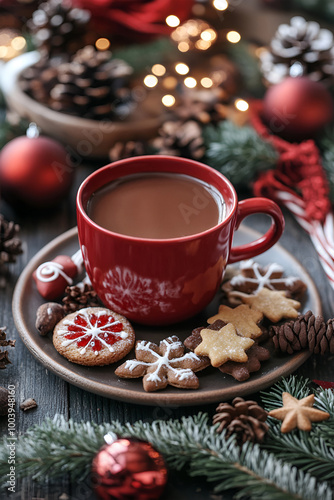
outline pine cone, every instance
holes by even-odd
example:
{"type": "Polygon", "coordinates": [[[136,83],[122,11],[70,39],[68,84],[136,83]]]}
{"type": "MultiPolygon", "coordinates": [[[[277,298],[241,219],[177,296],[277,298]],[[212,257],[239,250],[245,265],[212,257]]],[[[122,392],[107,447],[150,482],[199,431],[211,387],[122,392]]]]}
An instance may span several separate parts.
{"type": "Polygon", "coordinates": [[[139,141],[129,141],[125,143],[119,142],[115,143],[109,152],[109,156],[111,161],[116,161],[122,159],[128,158],[134,156],[139,156],[147,154],[146,147],[146,143],[139,141]]]}
{"type": "Polygon", "coordinates": [[[0,269],[4,267],[4,265],[8,263],[12,263],[16,262],[16,256],[23,252],[22,247],[21,240],[16,236],[19,232],[20,228],[18,224],[16,224],[12,221],[9,222],[5,220],[4,216],[0,213],[0,269]]]}
{"type": "Polygon", "coordinates": [[[39,5],[38,9],[33,13],[32,18],[28,21],[27,26],[34,37],[38,49],[49,58],[59,54],[67,55],[73,54],[82,47],[86,43],[84,41],[88,31],[88,24],[90,20],[90,11],[77,8],[73,8],[70,0],[48,0],[39,5]]]}
{"type": "Polygon", "coordinates": [[[0,416],[4,416],[8,414],[8,399],[9,393],[7,389],[3,387],[0,386],[0,416]]]}
{"type": "Polygon", "coordinates": [[[152,145],[158,150],[158,154],[166,155],[179,156],[195,159],[201,159],[205,153],[205,149],[201,129],[198,123],[192,120],[184,122],[180,121],[166,121],[159,131],[159,137],[153,140],[152,145]]]}
{"type": "Polygon", "coordinates": [[[48,103],[50,96],[50,92],[52,89],[58,82],[57,78],[59,61],[55,59],[51,60],[43,58],[35,64],[29,67],[21,74],[21,78],[19,83],[22,90],[35,100],[41,103],[48,103]]]}
{"type": "Polygon", "coordinates": [[[226,403],[221,403],[216,409],[216,413],[213,418],[213,424],[220,424],[216,432],[221,433],[225,428],[226,432],[226,438],[234,434],[236,435],[237,442],[240,446],[247,441],[258,443],[262,442],[268,430],[268,426],[266,422],[267,416],[267,412],[254,401],[249,400],[247,401],[237,396],[232,402],[232,404],[226,403]]]}
{"type": "Polygon", "coordinates": [[[325,80],[334,76],[334,59],[333,36],[330,30],[320,28],[319,24],[313,21],[308,22],[300,16],[295,16],[290,21],[290,25],[286,24],[280,25],[271,43],[270,49],[263,51],[260,56],[262,73],[270,84],[275,84],[280,82],[287,76],[297,76],[304,75],[313,80],[325,80]]]}
{"type": "Polygon", "coordinates": [[[101,305],[99,301],[98,297],[92,286],[86,283],[79,285],[66,287],[65,291],[66,295],[62,300],[65,314],[69,314],[78,310],[82,308],[89,307],[95,307],[101,305]]]}
{"type": "Polygon", "coordinates": [[[315,316],[310,310],[306,314],[298,316],[296,320],[292,320],[281,325],[277,326],[272,326],[269,333],[273,340],[275,347],[281,351],[291,354],[296,351],[308,348],[311,353],[318,354],[322,354],[329,353],[334,354],[334,319],[331,319],[326,322],[322,316],[315,316]]]}
{"type": "MultiPolygon", "coordinates": [[[[5,347],[9,346],[11,347],[15,347],[15,340],[6,340],[6,327],[0,327],[0,347],[5,347]]],[[[5,369],[7,364],[11,363],[8,356],[8,351],[1,351],[0,349],[0,369],[5,369]]]]}
{"type": "Polygon", "coordinates": [[[181,121],[186,122],[190,120],[198,122],[200,124],[216,124],[225,119],[226,119],[226,113],[223,104],[228,104],[228,95],[225,95],[222,89],[214,89],[210,91],[201,91],[194,92],[188,91],[180,97],[179,103],[173,110],[173,114],[181,121]]]}
{"type": "Polygon", "coordinates": [[[110,52],[98,52],[91,46],[87,46],[75,55],[71,62],[62,64],[58,68],[57,82],[50,91],[50,98],[48,104],[53,110],[92,119],[108,119],[126,117],[133,108],[133,103],[128,86],[128,77],[133,71],[124,61],[112,59],[110,52]]]}

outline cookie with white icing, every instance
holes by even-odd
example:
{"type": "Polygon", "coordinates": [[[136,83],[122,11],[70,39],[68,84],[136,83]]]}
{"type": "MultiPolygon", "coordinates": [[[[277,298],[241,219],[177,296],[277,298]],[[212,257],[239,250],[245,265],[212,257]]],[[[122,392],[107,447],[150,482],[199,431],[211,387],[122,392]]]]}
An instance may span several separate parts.
{"type": "Polygon", "coordinates": [[[171,336],[161,341],[158,345],[152,342],[143,340],[136,343],[136,359],[128,360],[115,370],[115,374],[122,378],[136,378],[143,377],[143,386],[145,391],[150,392],[163,389],[169,385],[179,388],[190,389],[197,389],[199,385],[198,377],[193,373],[203,369],[210,364],[208,358],[201,357],[192,352],[184,353],[185,349],[183,344],[177,336],[171,336]]]}
{"type": "Polygon", "coordinates": [[[295,276],[285,276],[283,267],[276,263],[271,263],[264,267],[261,266],[252,260],[241,261],[239,270],[232,276],[223,283],[222,288],[230,302],[233,304],[241,303],[238,295],[232,292],[240,292],[248,294],[256,294],[264,288],[271,290],[281,291],[285,291],[288,297],[300,299],[304,294],[307,288],[305,283],[299,278],[295,276]]]}
{"type": "Polygon", "coordinates": [[[64,317],[55,327],[53,337],[53,343],[56,349],[59,353],[70,361],[79,364],[89,366],[99,366],[111,364],[123,358],[131,350],[134,345],[135,339],[135,333],[129,321],[123,316],[103,307],[90,307],[79,310],[64,317]]]}

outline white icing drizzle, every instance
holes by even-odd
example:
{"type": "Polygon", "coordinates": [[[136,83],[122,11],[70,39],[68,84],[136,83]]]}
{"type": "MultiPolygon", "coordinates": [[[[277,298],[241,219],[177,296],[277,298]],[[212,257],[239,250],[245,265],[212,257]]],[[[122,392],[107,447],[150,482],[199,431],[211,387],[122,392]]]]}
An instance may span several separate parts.
{"type": "MultiPolygon", "coordinates": [[[[110,316],[108,314],[108,323],[100,327],[93,326],[90,320],[90,316],[88,312],[88,307],[80,310],[73,320],[65,320],[63,323],[64,329],[59,329],[57,334],[64,335],[74,333],[76,332],[71,332],[65,327],[70,326],[75,326],[81,328],[83,332],[81,336],[74,339],[66,339],[60,344],[65,347],[79,341],[85,337],[91,336],[91,340],[87,344],[87,345],[80,350],[80,354],[85,354],[88,346],[91,346],[96,356],[100,353],[94,349],[95,341],[97,338],[105,348],[106,346],[110,352],[114,352],[115,350],[113,346],[108,344],[103,338],[110,334],[119,336],[123,339],[128,338],[128,333],[123,330],[120,332],[114,332],[108,331],[109,328],[120,323],[118,320],[113,321],[109,321],[110,316]],[[87,326],[77,325],[75,322],[75,318],[80,315],[84,317],[87,323],[87,326]]],[[[99,311],[93,314],[98,317],[106,314],[105,311],[99,311]]]]}
{"type": "Polygon", "coordinates": [[[70,286],[74,281],[63,271],[64,267],[59,263],[50,261],[43,263],[38,267],[36,271],[36,278],[42,282],[48,282],[55,281],[61,275],[67,282],[70,286]]]}
{"type": "Polygon", "coordinates": [[[261,275],[259,268],[259,264],[252,261],[252,260],[241,262],[240,269],[243,270],[250,268],[252,268],[254,272],[255,278],[247,277],[242,275],[238,275],[233,277],[230,282],[232,286],[237,286],[247,282],[258,284],[258,287],[252,292],[255,294],[265,287],[265,286],[272,290],[276,289],[273,285],[284,280],[287,286],[292,286],[293,284],[298,278],[294,277],[284,278],[280,277],[275,279],[270,276],[275,272],[283,272],[283,268],[279,264],[273,263],[269,265],[264,275],[261,275]]]}
{"type": "Polygon", "coordinates": [[[179,380],[182,381],[193,375],[193,371],[189,368],[185,369],[176,367],[173,367],[173,363],[189,359],[196,361],[199,361],[198,355],[192,352],[187,353],[180,357],[169,359],[169,355],[175,350],[182,346],[182,342],[174,340],[170,337],[160,342],[166,345],[166,351],[163,356],[156,352],[151,347],[151,342],[147,341],[142,341],[137,344],[136,349],[138,350],[147,351],[155,357],[157,361],[149,362],[140,361],[135,359],[126,361],[125,368],[131,371],[138,366],[142,366],[155,367],[154,371],[148,374],[147,380],[156,383],[161,382],[161,378],[159,376],[159,369],[164,366],[172,371],[179,380]]]}

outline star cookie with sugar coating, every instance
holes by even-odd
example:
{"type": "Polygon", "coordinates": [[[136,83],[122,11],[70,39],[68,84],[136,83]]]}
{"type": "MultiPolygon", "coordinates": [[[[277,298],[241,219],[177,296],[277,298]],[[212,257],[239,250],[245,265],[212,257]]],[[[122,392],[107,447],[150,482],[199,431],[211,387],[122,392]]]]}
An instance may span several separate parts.
{"type": "Polygon", "coordinates": [[[258,324],[263,318],[262,312],[255,309],[251,309],[248,305],[243,304],[233,309],[225,305],[220,305],[218,313],[207,320],[210,325],[219,319],[227,323],[232,323],[236,329],[237,332],[240,336],[250,338],[257,338],[261,336],[263,332],[259,327],[258,324]]]}
{"type": "Polygon", "coordinates": [[[244,362],[248,360],[248,357],[245,351],[251,347],[254,343],[252,339],[241,337],[237,334],[235,327],[230,323],[216,331],[205,327],[200,333],[202,341],[195,349],[195,354],[202,356],[209,356],[212,366],[217,367],[230,360],[240,362],[244,362]]]}
{"type": "Polygon", "coordinates": [[[274,291],[264,288],[255,295],[248,295],[240,294],[242,301],[250,306],[250,308],[259,311],[272,322],[275,323],[284,318],[297,318],[299,314],[298,310],[301,306],[300,302],[287,297],[284,291],[274,291]]]}

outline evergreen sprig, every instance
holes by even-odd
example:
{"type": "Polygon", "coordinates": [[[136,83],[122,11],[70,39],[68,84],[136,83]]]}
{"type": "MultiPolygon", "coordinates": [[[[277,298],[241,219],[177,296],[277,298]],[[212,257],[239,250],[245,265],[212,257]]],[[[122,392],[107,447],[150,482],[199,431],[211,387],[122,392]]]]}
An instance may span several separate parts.
{"type": "Polygon", "coordinates": [[[275,167],[278,159],[278,154],[270,144],[262,139],[260,137],[253,128],[248,126],[240,127],[227,120],[219,123],[216,127],[209,125],[203,128],[203,136],[206,152],[204,160],[211,166],[215,168],[225,175],[237,188],[247,188],[256,177],[259,172],[275,167]]]}
{"type": "MultiPolygon", "coordinates": [[[[294,431],[288,434],[280,434],[278,421],[269,418],[270,432],[264,444],[260,445],[247,442],[240,449],[233,434],[228,439],[223,431],[220,435],[207,414],[200,413],[192,417],[184,417],[179,420],[128,423],[124,425],[116,422],[110,424],[76,423],[61,416],[46,420],[42,425],[34,426],[16,441],[16,477],[30,477],[44,481],[46,477],[54,479],[70,472],[72,480],[84,480],[89,474],[93,458],[103,444],[105,435],[109,433],[121,437],[136,437],[152,443],[164,456],[170,468],[178,470],[186,468],[190,476],[201,476],[215,484],[215,493],[232,489],[237,491],[235,498],[240,499],[247,497],[252,500],[315,500],[333,500],[330,483],[334,478],[334,453],[333,442],[325,439],[327,431],[332,437],[334,414],[334,396],[331,390],[316,390],[316,407],[330,412],[331,418],[325,422],[314,424],[311,432],[294,431]]],[[[274,385],[269,392],[262,393],[268,410],[282,405],[282,392],[286,391],[300,399],[310,392],[309,380],[292,376],[274,385]]],[[[4,438],[0,444],[0,478],[6,478],[8,471],[8,446],[11,438],[4,438]]]]}
{"type": "MultiPolygon", "coordinates": [[[[321,480],[326,481],[334,481],[334,443],[333,439],[334,415],[334,395],[332,391],[328,390],[320,390],[315,400],[315,407],[323,411],[329,412],[332,418],[324,423],[313,423],[311,432],[307,432],[298,430],[285,434],[280,431],[281,422],[270,417],[268,418],[269,430],[269,435],[264,447],[274,453],[276,457],[287,460],[302,470],[307,471],[321,480]]],[[[261,394],[261,398],[267,412],[282,406],[282,392],[288,392],[298,399],[302,399],[310,394],[310,380],[293,376],[280,380],[270,391],[261,394]]]]}
{"type": "Polygon", "coordinates": [[[334,201],[334,141],[333,143],[334,135],[334,129],[330,130],[327,130],[322,139],[320,145],[322,152],[322,160],[323,166],[326,172],[329,184],[330,190],[329,196],[333,204],[334,201]]]}

